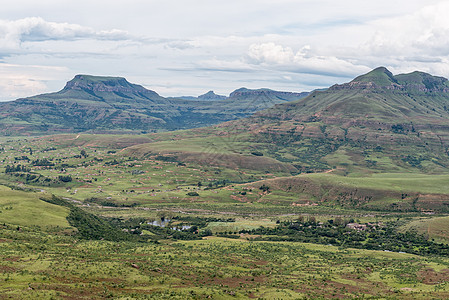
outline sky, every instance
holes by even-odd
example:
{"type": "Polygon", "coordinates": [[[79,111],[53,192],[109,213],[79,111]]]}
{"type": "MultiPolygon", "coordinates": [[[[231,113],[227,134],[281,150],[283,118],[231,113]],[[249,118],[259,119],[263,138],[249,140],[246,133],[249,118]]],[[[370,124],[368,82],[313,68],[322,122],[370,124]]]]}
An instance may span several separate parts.
{"type": "Polygon", "coordinates": [[[349,0],[116,0],[13,0],[4,0],[0,10],[0,102],[59,90],[77,74],[126,77],[132,83],[140,84],[164,96],[197,96],[212,90],[218,94],[227,95],[237,88],[268,88],[276,90],[302,92],[346,82],[379,66],[385,66],[395,74],[418,70],[449,78],[449,1],[415,0],[381,0],[371,1],[349,0]]]}

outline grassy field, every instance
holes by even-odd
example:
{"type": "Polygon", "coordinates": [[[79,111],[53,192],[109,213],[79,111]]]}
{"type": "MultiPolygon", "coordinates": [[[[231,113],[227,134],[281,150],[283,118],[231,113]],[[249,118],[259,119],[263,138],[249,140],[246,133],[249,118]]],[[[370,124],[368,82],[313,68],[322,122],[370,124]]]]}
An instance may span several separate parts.
{"type": "Polygon", "coordinates": [[[338,185],[366,188],[380,190],[387,190],[401,192],[433,193],[440,194],[449,194],[449,174],[435,175],[421,174],[406,172],[408,173],[376,173],[363,177],[341,176],[330,174],[311,174],[306,176],[315,180],[327,182],[338,185]]]}
{"type": "MultiPolygon", "coordinates": [[[[314,218],[319,226],[331,219],[364,224],[370,222],[380,226],[384,223],[397,222],[399,231],[414,230],[438,241],[449,241],[449,218],[443,209],[449,191],[447,174],[425,174],[402,169],[395,173],[360,172],[358,167],[344,176],[340,168],[330,172],[289,176],[257,168],[226,167],[187,159],[173,153],[173,145],[183,146],[179,139],[192,139],[184,150],[201,153],[208,146],[192,132],[164,134],[162,138],[173,142],[158,141],[162,136],[106,136],[69,135],[32,139],[2,139],[0,182],[23,190],[0,186],[0,294],[15,299],[58,298],[75,299],[116,298],[195,299],[211,297],[215,299],[258,298],[266,299],[337,298],[363,297],[401,299],[449,298],[449,259],[443,255],[420,256],[403,253],[369,250],[281,241],[254,241],[259,238],[282,237],[240,232],[263,228],[277,229],[280,223],[314,218]],[[44,202],[41,197],[59,196],[84,211],[119,222],[133,224],[123,228],[126,232],[141,224],[145,235],[125,241],[114,242],[82,239],[68,222],[69,208],[44,202]],[[173,219],[172,226],[193,225],[195,220],[203,222],[193,240],[176,239],[174,230],[162,236],[145,224],[162,218],[173,219]],[[436,212],[420,211],[414,195],[427,195],[435,204],[436,212]],[[359,206],[373,191],[382,197],[374,198],[359,206]],[[157,142],[151,144],[132,146],[144,142],[157,142]],[[143,154],[134,153],[140,147],[143,154]],[[200,235],[210,231],[211,236],[200,235]]],[[[224,148],[227,142],[219,137],[209,146],[208,155],[266,158],[252,154],[254,145],[242,143],[238,150],[224,148]]],[[[345,158],[350,163],[350,153],[341,153],[345,158]]]]}
{"type": "Polygon", "coordinates": [[[6,223],[21,226],[36,226],[40,227],[44,230],[56,227],[62,229],[70,228],[70,226],[66,219],[68,213],[68,209],[39,200],[43,193],[29,193],[21,191],[16,191],[4,186],[0,186],[0,223],[6,223]]]}
{"type": "Polygon", "coordinates": [[[449,217],[423,217],[413,221],[409,223],[403,227],[404,230],[408,230],[412,229],[422,234],[424,234],[430,238],[435,239],[439,241],[447,242],[449,239],[449,217]]]}
{"type": "Polygon", "coordinates": [[[277,242],[253,242],[212,237],[204,240],[196,241],[163,242],[159,244],[118,243],[102,241],[81,241],[69,237],[44,235],[25,229],[19,232],[13,228],[3,226],[0,247],[0,281],[0,294],[13,299],[59,298],[72,299],[119,298],[194,299],[211,297],[215,299],[256,298],[266,299],[329,298],[378,297],[396,299],[411,299],[446,298],[449,294],[449,286],[445,283],[449,279],[448,260],[427,258],[399,253],[347,249],[309,244],[277,242]],[[30,246],[23,247],[23,242],[30,246]]]}

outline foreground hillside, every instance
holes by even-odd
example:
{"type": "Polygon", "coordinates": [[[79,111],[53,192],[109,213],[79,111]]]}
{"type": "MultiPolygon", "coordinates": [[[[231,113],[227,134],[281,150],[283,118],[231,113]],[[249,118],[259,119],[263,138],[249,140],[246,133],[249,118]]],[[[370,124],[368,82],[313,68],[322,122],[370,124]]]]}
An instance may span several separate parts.
{"type": "Polygon", "coordinates": [[[108,133],[118,132],[125,133],[158,132],[207,126],[230,120],[246,117],[257,111],[268,108],[276,104],[299,99],[305,96],[309,93],[299,93],[279,92],[266,89],[256,90],[240,89],[235,91],[228,97],[218,97],[214,94],[208,94],[188,100],[162,97],[155,92],[138,85],[129,83],[126,79],[118,77],[105,77],[82,75],[77,75],[59,92],[36,96],[5,103],[0,103],[0,135],[36,135],[67,132],[81,132],[90,131],[108,133]]]}
{"type": "Polygon", "coordinates": [[[18,232],[15,227],[0,225],[2,232],[0,243],[0,277],[2,281],[0,292],[5,298],[16,299],[101,299],[108,298],[157,299],[244,299],[253,298],[266,299],[331,298],[335,299],[364,297],[396,299],[411,299],[448,298],[449,292],[446,283],[449,278],[448,260],[381,251],[358,250],[298,243],[274,242],[262,242],[213,238],[197,241],[185,241],[153,243],[115,242],[80,240],[69,237],[39,233],[26,228],[18,232]]]}

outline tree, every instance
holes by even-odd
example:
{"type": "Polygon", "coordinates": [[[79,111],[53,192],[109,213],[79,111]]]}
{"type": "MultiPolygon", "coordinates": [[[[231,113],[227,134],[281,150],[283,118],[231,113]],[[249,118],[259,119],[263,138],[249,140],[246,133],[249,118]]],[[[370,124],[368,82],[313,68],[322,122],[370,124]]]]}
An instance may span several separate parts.
{"type": "Polygon", "coordinates": [[[210,229],[206,229],[202,232],[202,236],[212,236],[213,234],[211,230],[210,229]]]}
{"type": "Polygon", "coordinates": [[[72,177],[69,175],[61,175],[60,177],[59,175],[59,180],[63,182],[70,182],[72,181],[72,177]]]}
{"type": "Polygon", "coordinates": [[[261,187],[258,188],[264,192],[269,193],[270,192],[269,189],[270,189],[268,185],[267,187],[264,183],[261,187]]]}
{"type": "Polygon", "coordinates": [[[82,149],[80,153],[82,157],[87,158],[88,156],[88,155],[84,149],[83,150],[82,149]]]}

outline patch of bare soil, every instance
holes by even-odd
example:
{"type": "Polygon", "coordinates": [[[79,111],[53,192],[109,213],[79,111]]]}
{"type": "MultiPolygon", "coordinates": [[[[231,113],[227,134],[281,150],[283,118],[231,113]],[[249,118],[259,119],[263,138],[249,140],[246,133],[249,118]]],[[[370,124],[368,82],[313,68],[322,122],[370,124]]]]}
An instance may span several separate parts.
{"type": "Polygon", "coordinates": [[[430,285],[435,285],[444,282],[448,282],[449,280],[449,269],[445,269],[440,272],[436,272],[436,271],[430,268],[425,268],[427,269],[422,270],[417,273],[418,278],[422,283],[430,285]]]}

